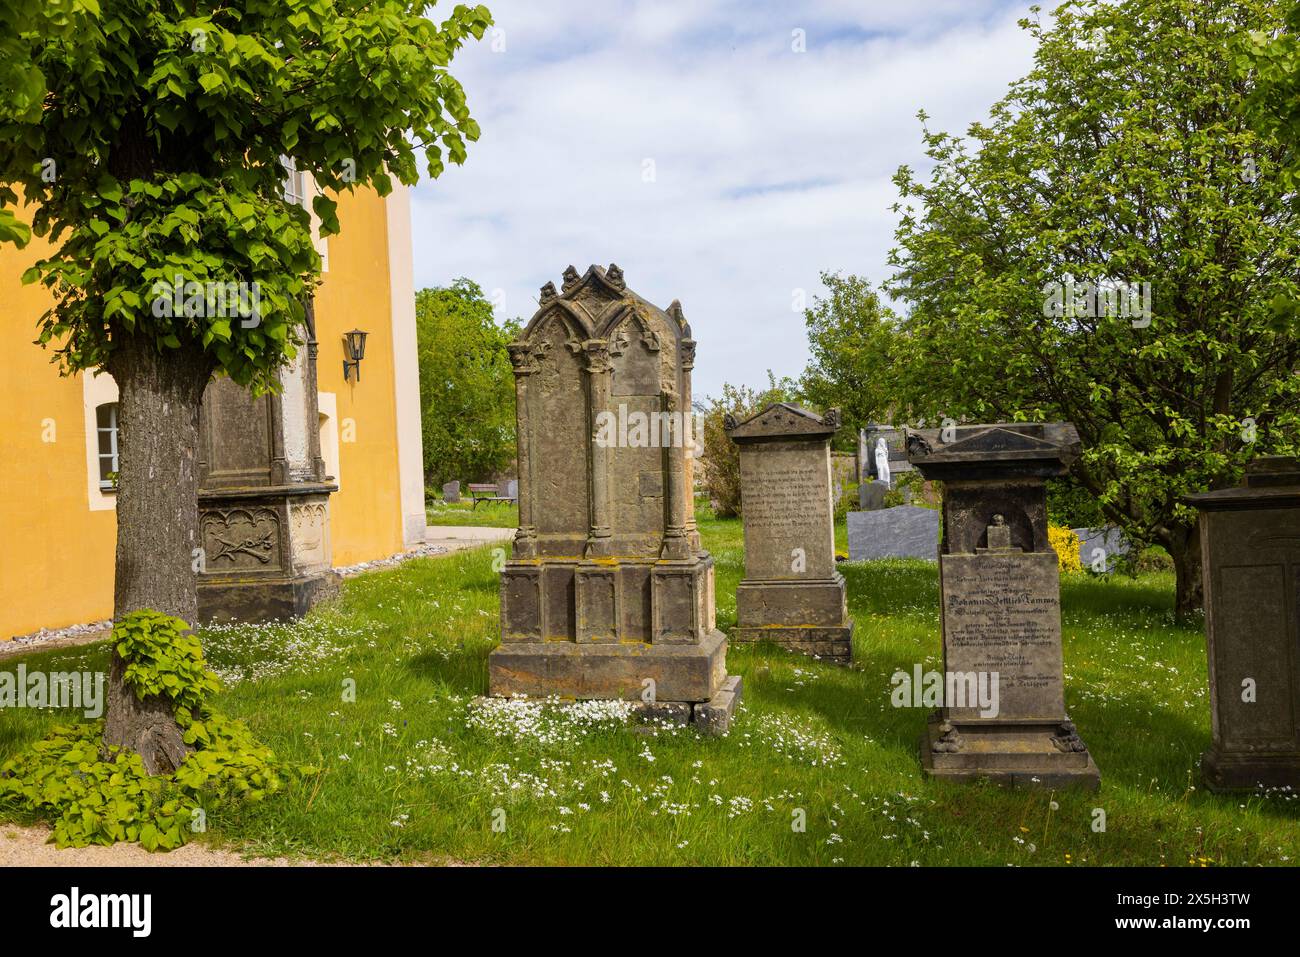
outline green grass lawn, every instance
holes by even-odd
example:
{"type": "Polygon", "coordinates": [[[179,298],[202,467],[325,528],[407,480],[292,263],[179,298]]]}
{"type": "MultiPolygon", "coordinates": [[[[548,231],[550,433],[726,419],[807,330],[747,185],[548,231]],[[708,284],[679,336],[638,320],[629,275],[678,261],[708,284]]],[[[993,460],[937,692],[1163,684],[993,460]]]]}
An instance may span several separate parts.
{"type": "MultiPolygon", "coordinates": [[[[898,561],[843,565],[857,631],[852,669],[765,648],[731,648],[728,669],[745,677],[745,704],[726,739],[702,739],[689,729],[627,724],[611,705],[545,706],[540,703],[475,703],[486,690],[486,657],[498,638],[497,579],[487,548],[412,562],[347,581],[339,598],[295,625],[206,629],[202,635],[210,660],[226,682],[217,707],[244,720],[282,757],[319,766],[321,772],[259,806],[211,811],[205,840],[242,846],[254,853],[413,861],[453,860],[526,864],[1263,865],[1294,864],[1300,856],[1300,804],[1293,795],[1214,796],[1200,788],[1195,768],[1210,735],[1202,633],[1172,624],[1172,577],[1164,572],[1109,580],[1067,575],[1063,588],[1067,705],[1104,776],[1100,794],[1029,792],[924,780],[916,753],[926,713],[889,706],[890,676],[897,668],[940,667],[936,570],[930,563],[898,561]],[[356,703],[341,700],[346,679],[356,681],[356,703]],[[1103,834],[1092,829],[1097,807],[1107,815],[1103,834]]],[[[739,522],[701,519],[701,533],[716,558],[720,627],[732,626],[743,557],[739,522]]],[[[47,731],[59,715],[12,710],[0,726],[0,760],[47,731]]],[[[103,644],[25,658],[53,669],[106,667],[103,644]]]]}
{"type": "Polygon", "coordinates": [[[474,508],[469,500],[456,503],[446,503],[438,498],[429,502],[426,507],[427,524],[435,526],[479,526],[513,528],[518,527],[518,506],[510,503],[490,502],[481,502],[474,508]]]}

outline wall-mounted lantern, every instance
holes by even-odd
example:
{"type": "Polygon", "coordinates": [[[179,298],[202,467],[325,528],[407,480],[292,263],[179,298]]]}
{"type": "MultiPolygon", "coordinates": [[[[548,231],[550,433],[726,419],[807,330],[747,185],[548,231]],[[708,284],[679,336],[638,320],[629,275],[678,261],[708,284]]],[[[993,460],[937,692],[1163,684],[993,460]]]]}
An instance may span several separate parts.
{"type": "Polygon", "coordinates": [[[351,381],[351,375],[355,373],[356,381],[360,381],[359,367],[365,353],[366,340],[368,333],[355,329],[346,333],[344,337],[346,359],[343,362],[345,381],[351,381]]]}

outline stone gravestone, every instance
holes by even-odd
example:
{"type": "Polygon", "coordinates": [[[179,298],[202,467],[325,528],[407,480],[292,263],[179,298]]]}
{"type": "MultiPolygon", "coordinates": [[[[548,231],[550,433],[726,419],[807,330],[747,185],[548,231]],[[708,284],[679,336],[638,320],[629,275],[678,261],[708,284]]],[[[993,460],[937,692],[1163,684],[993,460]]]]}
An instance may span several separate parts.
{"type": "Polygon", "coordinates": [[[1120,529],[1112,526],[1100,528],[1079,528],[1071,530],[1080,538],[1079,558],[1084,568],[1110,574],[1118,564],[1120,558],[1130,552],[1130,544],[1120,529]]]}
{"type": "Polygon", "coordinates": [[[844,579],[835,568],[830,440],[839,425],[839,410],[831,410],[823,418],[791,404],[773,404],[743,422],[727,421],[727,434],[739,447],[742,522],[744,530],[745,576],[737,588],[737,627],[732,637],[737,641],[770,640],[789,649],[845,662],[851,660],[852,621],[848,620],[844,579]]]}
{"type": "Polygon", "coordinates": [[[205,389],[200,420],[198,522],[203,561],[196,578],[198,620],[261,622],[293,619],[337,591],[339,577],[332,569],[329,498],[339,487],[327,472],[320,445],[314,308],[307,306],[306,347],[277,371],[280,390],[258,396],[226,377],[214,379],[205,389]]]}
{"type": "Polygon", "coordinates": [[[691,388],[695,343],[678,302],[663,311],[629,290],[617,265],[605,269],[592,265],[583,276],[569,266],[560,292],[550,282],[542,288],[538,310],[509,350],[516,378],[519,527],[501,577],[501,644],[489,654],[489,690],[492,695],[639,700],[712,731],[724,730],[740,693],[739,678],[726,675],[726,637],[715,627],[714,560],[701,546],[693,512],[691,388]]]}
{"type": "Polygon", "coordinates": [[[444,502],[451,503],[456,503],[460,502],[460,482],[456,480],[443,485],[442,489],[444,502]]]}
{"type": "Polygon", "coordinates": [[[868,480],[859,485],[859,500],[860,508],[864,511],[873,511],[885,508],[885,497],[890,489],[887,483],[877,480],[868,480]]]}
{"type": "Polygon", "coordinates": [[[873,511],[849,512],[846,519],[850,560],[856,561],[889,558],[917,558],[936,561],[939,537],[940,515],[939,510],[918,506],[904,505],[873,511]]]}
{"type": "Polygon", "coordinates": [[[939,560],[945,687],[964,688],[996,675],[997,714],[986,714],[969,700],[950,701],[929,720],[921,760],[928,775],[960,779],[988,778],[1014,785],[1099,787],[1098,769],[1065,712],[1058,561],[1048,539],[1045,479],[1063,475],[1081,450],[1077,432],[1070,423],[1032,424],[1019,423],[909,432],[906,441],[912,463],[925,478],[943,482],[943,542],[939,560]]]}
{"type": "Polygon", "coordinates": [[[1213,742],[1202,758],[1202,775],[1209,789],[1219,791],[1265,787],[1300,788],[1300,677],[1297,651],[1300,647],[1300,611],[1297,604],[1297,583],[1300,579],[1300,460],[1290,457],[1264,457],[1249,463],[1243,486],[1189,496],[1186,501],[1199,509],[1213,742]]]}
{"type": "Polygon", "coordinates": [[[904,431],[890,426],[871,424],[861,432],[860,441],[864,457],[865,468],[874,478],[881,478],[877,462],[876,450],[882,439],[885,444],[887,468],[890,475],[891,485],[895,484],[900,474],[911,471],[913,467],[909,462],[904,444],[904,431]]]}
{"type": "Polygon", "coordinates": [[[512,502],[517,502],[518,498],[518,480],[512,479],[498,486],[498,491],[501,496],[512,502]]]}

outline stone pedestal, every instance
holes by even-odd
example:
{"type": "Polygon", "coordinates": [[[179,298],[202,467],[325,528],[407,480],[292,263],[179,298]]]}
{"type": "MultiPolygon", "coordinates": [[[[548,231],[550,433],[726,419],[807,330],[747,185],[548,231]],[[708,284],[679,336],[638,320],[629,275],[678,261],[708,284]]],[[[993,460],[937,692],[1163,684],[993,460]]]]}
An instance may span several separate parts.
{"type": "Polygon", "coordinates": [[[261,622],[292,619],[304,615],[316,603],[336,592],[339,577],[331,570],[328,497],[334,486],[312,483],[247,490],[238,489],[202,494],[200,510],[200,534],[208,569],[199,576],[197,591],[199,616],[202,621],[232,621],[261,622]]]}
{"type": "Polygon", "coordinates": [[[838,410],[832,410],[823,418],[798,407],[778,402],[740,423],[728,421],[728,436],[739,445],[742,509],[745,549],[745,577],[737,588],[737,627],[732,637],[737,641],[768,640],[794,651],[844,662],[851,660],[852,621],[848,618],[844,578],[835,570],[830,440],[839,425],[838,410]]]}
{"type": "Polygon", "coordinates": [[[1048,540],[1045,479],[1064,474],[1080,449],[1076,430],[1067,423],[962,426],[951,430],[924,430],[908,433],[908,456],[924,477],[944,482],[942,542],[939,554],[944,665],[947,685],[974,687],[977,680],[997,677],[997,714],[987,714],[970,699],[950,701],[930,720],[922,746],[922,765],[928,775],[965,780],[985,778],[1005,784],[1057,788],[1069,785],[1095,789],[1101,780],[1097,768],[1064,708],[1058,562],[1048,540]]]}
{"type": "Polygon", "coordinates": [[[705,730],[724,732],[741,690],[725,673],[726,638],[715,625],[713,560],[701,547],[690,496],[696,437],[691,416],[690,380],[695,344],[678,302],[663,311],[629,290],[617,265],[606,270],[593,265],[582,277],[570,266],[560,292],[549,282],[542,290],[539,309],[510,350],[517,390],[519,528],[501,578],[501,645],[489,654],[489,694],[637,700],[694,715],[705,730]]]}
{"type": "Polygon", "coordinates": [[[329,495],[338,489],[326,474],[319,443],[314,312],[308,307],[308,341],[293,362],[280,371],[281,392],[257,397],[227,378],[214,379],[205,391],[200,426],[200,488],[198,501],[201,553],[197,569],[198,618],[202,621],[266,621],[296,618],[336,590],[338,579],[331,566],[329,495]]]}
{"type": "Polygon", "coordinates": [[[1213,742],[1202,758],[1202,775],[1208,788],[1215,791],[1278,787],[1300,788],[1300,568],[1300,460],[1268,456],[1248,465],[1244,486],[1189,496],[1187,501],[1199,510],[1213,742]]]}

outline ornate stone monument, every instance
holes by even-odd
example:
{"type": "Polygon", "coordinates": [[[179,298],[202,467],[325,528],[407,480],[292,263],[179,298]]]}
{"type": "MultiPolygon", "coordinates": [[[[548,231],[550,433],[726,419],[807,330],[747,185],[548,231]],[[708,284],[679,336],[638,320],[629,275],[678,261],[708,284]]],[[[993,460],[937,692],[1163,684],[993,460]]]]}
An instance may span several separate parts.
{"type": "Polygon", "coordinates": [[[1012,785],[1099,787],[1099,771],[1064,710],[1058,559],[1048,540],[1045,479],[1063,475],[1080,451],[1079,435],[1070,423],[1030,424],[967,425],[951,429],[908,431],[908,457],[924,478],[943,481],[942,540],[939,559],[945,687],[969,688],[996,675],[996,709],[983,709],[966,700],[950,701],[930,719],[922,746],[922,764],[928,775],[960,779],[988,778],[1012,785]]]}
{"type": "Polygon", "coordinates": [[[824,418],[792,405],[778,402],[740,423],[728,417],[727,434],[739,447],[746,576],[737,588],[737,627],[732,637],[737,641],[769,640],[792,650],[845,662],[851,660],[852,621],[848,620],[844,579],[835,568],[830,441],[840,424],[838,409],[827,412],[824,418]]]}
{"type": "Polygon", "coordinates": [[[1289,457],[1264,457],[1249,464],[1243,486],[1190,496],[1186,500],[1199,509],[1212,724],[1212,747],[1202,756],[1202,774],[1209,789],[1217,791],[1271,787],[1300,787],[1300,587],[1300,460],[1289,457]]]}
{"type": "Polygon", "coordinates": [[[704,727],[723,728],[740,692],[739,679],[726,676],[726,638],[715,626],[713,559],[701,546],[692,511],[692,465],[695,438],[691,420],[691,381],[695,344],[679,303],[661,310],[627,288],[621,270],[613,264],[607,270],[592,265],[583,276],[569,266],[559,292],[551,282],[542,288],[538,310],[510,351],[516,377],[517,405],[519,528],[501,578],[501,644],[488,656],[490,694],[644,700],[681,705],[704,727]]]}
{"type": "Polygon", "coordinates": [[[314,312],[308,307],[307,341],[293,362],[280,370],[281,393],[256,396],[227,378],[214,379],[205,390],[200,423],[199,473],[199,521],[202,551],[197,587],[199,619],[207,621],[265,621],[298,617],[337,588],[330,543],[329,494],[338,489],[326,474],[319,443],[314,312]]]}

